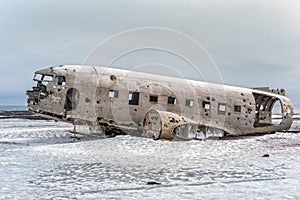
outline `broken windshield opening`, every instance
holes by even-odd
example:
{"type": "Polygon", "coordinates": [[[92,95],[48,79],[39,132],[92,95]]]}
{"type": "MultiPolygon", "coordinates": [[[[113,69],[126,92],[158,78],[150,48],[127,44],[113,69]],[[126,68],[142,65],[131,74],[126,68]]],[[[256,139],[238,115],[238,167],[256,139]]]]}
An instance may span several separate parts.
{"type": "Polygon", "coordinates": [[[44,75],[44,77],[42,79],[42,85],[43,85],[47,86],[49,82],[52,82],[53,78],[53,77],[48,75],[44,75]]]}
{"type": "Polygon", "coordinates": [[[52,82],[53,80],[53,76],[51,75],[37,74],[36,73],[33,79],[33,80],[38,82],[37,84],[38,88],[40,85],[47,86],[49,82],[52,82]]]}
{"type": "Polygon", "coordinates": [[[47,90],[48,83],[53,81],[53,77],[52,75],[42,74],[36,73],[34,76],[33,80],[37,82],[37,84],[35,88],[35,90],[39,92],[39,96],[41,100],[42,99],[48,96],[49,94],[49,92],[47,90]]]}
{"type": "Polygon", "coordinates": [[[53,76],[47,75],[46,74],[43,78],[43,82],[51,82],[53,80],[53,76]]]}
{"type": "Polygon", "coordinates": [[[33,80],[38,81],[42,81],[43,77],[43,75],[41,74],[35,74],[35,75],[33,79],[33,80]]]}
{"type": "Polygon", "coordinates": [[[38,81],[49,82],[53,81],[53,76],[51,75],[37,74],[36,73],[33,79],[34,81],[38,81]]]}

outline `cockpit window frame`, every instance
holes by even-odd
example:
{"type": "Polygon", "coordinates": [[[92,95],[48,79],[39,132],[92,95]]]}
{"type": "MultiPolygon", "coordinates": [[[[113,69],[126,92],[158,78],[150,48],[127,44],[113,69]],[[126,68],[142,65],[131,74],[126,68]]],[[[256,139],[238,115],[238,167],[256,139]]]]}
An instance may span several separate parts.
{"type": "Polygon", "coordinates": [[[43,74],[37,73],[36,73],[33,78],[34,81],[42,81],[44,76],[43,74]],[[39,76],[39,77],[38,78],[38,76],[39,76]]]}
{"type": "Polygon", "coordinates": [[[44,75],[42,79],[44,79],[41,81],[46,82],[52,82],[54,77],[52,76],[54,75],[44,75]],[[51,77],[51,80],[47,78],[51,77]]]}
{"type": "Polygon", "coordinates": [[[52,82],[54,79],[54,75],[50,74],[46,74],[36,73],[34,76],[33,80],[35,81],[42,82],[52,82]],[[51,77],[51,79],[45,79],[45,77],[51,77]]]}

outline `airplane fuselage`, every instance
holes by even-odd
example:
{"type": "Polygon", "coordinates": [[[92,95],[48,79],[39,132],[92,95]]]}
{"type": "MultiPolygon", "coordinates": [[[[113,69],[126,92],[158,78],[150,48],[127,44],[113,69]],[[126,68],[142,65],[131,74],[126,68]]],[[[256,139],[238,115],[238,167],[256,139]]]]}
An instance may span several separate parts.
{"type": "Polygon", "coordinates": [[[58,120],[80,125],[87,124],[100,132],[111,133],[124,133],[131,134],[139,132],[141,136],[150,137],[156,139],[172,139],[177,137],[187,139],[196,139],[200,132],[205,138],[211,135],[217,135],[221,137],[228,135],[244,135],[256,133],[267,133],[286,130],[290,128],[293,118],[293,104],[284,94],[284,90],[270,90],[252,89],[208,83],[197,81],[156,75],[125,70],[90,66],[63,65],[40,70],[35,72],[34,80],[36,84],[33,90],[27,91],[28,99],[28,110],[50,119],[58,120]],[[272,113],[276,104],[280,105],[281,120],[278,124],[272,120],[272,113]]]}

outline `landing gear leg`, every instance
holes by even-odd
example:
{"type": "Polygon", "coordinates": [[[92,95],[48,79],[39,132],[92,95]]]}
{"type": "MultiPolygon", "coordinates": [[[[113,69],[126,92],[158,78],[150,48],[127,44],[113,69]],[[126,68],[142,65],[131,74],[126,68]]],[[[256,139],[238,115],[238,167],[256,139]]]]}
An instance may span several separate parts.
{"type": "Polygon", "coordinates": [[[73,126],[73,136],[70,138],[73,138],[73,142],[76,140],[80,140],[79,136],[78,138],[77,135],[76,124],[73,124],[74,128],[73,126]]]}
{"type": "Polygon", "coordinates": [[[74,123],[74,127],[73,130],[74,136],[72,137],[76,138],[77,137],[76,133],[77,135],[76,125],[74,123]]]}

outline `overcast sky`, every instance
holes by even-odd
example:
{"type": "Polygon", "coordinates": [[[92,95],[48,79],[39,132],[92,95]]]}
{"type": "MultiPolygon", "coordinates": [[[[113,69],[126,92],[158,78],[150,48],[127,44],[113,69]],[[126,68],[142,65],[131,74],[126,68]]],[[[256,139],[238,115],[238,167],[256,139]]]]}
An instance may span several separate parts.
{"type": "MultiPolygon", "coordinates": [[[[81,64],[89,53],[99,44],[111,36],[130,29],[145,27],[160,27],[175,30],[185,34],[194,39],[205,48],[219,69],[224,84],[247,87],[268,86],[275,88],[285,88],[288,96],[296,104],[300,105],[300,91],[299,87],[300,71],[300,2],[296,0],[283,1],[275,0],[162,0],[125,0],[65,1],[61,0],[29,1],[0,0],[0,104],[25,105],[26,99],[25,92],[34,84],[31,80],[35,70],[55,65],[66,64],[81,64]]],[[[193,74],[181,60],[164,52],[158,55],[157,51],[148,50],[126,56],[112,65],[116,66],[129,65],[135,66],[150,63],[158,63],[164,65],[182,66],[179,70],[193,74]]]]}

